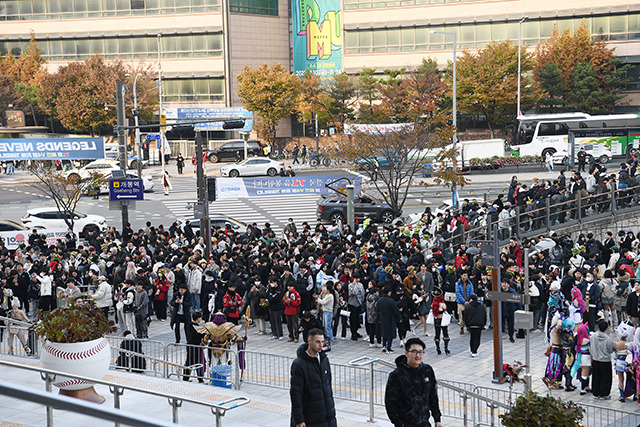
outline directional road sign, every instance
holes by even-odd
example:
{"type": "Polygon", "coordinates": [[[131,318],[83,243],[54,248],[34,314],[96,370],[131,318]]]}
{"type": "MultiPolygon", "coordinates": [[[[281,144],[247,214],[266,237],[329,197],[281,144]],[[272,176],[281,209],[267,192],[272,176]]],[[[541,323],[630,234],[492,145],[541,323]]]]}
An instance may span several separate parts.
{"type": "Polygon", "coordinates": [[[516,303],[525,304],[525,295],[516,293],[505,292],[497,291],[499,292],[493,291],[487,291],[485,294],[485,298],[494,301],[498,301],[516,303]]]}
{"type": "Polygon", "coordinates": [[[148,134],[147,133],[146,138],[147,141],[160,140],[160,135],[158,134],[148,134]]]}
{"type": "Polygon", "coordinates": [[[141,179],[123,179],[119,180],[110,180],[109,187],[110,201],[139,200],[143,200],[143,183],[141,179]]]}

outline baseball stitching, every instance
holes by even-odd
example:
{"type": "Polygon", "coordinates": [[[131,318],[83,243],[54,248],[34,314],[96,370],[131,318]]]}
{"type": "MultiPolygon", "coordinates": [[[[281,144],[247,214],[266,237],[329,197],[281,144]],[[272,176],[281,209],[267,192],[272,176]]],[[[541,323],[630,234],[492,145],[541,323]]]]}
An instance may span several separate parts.
{"type": "Polygon", "coordinates": [[[61,359],[70,360],[79,360],[91,357],[97,354],[107,346],[107,341],[103,339],[95,346],[87,350],[82,351],[78,352],[73,352],[63,351],[56,348],[52,346],[48,343],[45,343],[44,350],[56,357],[61,359]]]}
{"type": "Polygon", "coordinates": [[[70,379],[72,380],[68,380],[55,383],[53,385],[59,388],[61,388],[78,385],[86,385],[91,386],[95,384],[92,382],[82,380],[70,379]]]}

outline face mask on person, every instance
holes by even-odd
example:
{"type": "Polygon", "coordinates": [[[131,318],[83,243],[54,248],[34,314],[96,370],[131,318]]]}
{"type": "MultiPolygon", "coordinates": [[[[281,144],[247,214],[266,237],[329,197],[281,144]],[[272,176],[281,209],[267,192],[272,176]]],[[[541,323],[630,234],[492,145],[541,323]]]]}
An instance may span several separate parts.
{"type": "Polygon", "coordinates": [[[591,277],[587,277],[586,280],[588,282],[592,282],[593,280],[593,278],[591,277]]]}

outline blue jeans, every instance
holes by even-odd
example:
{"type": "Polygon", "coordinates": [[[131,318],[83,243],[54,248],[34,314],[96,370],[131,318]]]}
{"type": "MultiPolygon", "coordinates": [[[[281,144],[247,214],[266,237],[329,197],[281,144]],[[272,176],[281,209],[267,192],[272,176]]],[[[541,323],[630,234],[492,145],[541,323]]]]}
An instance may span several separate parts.
{"type": "Polygon", "coordinates": [[[325,339],[329,341],[331,345],[332,344],[334,343],[334,339],[332,326],[333,312],[331,311],[323,311],[323,323],[324,327],[325,339]]]}
{"type": "Polygon", "coordinates": [[[192,311],[200,311],[200,294],[191,293],[192,299],[192,311]]]}
{"type": "Polygon", "coordinates": [[[383,337],[382,339],[382,343],[383,347],[387,349],[387,350],[391,350],[393,339],[388,339],[383,337]]]}

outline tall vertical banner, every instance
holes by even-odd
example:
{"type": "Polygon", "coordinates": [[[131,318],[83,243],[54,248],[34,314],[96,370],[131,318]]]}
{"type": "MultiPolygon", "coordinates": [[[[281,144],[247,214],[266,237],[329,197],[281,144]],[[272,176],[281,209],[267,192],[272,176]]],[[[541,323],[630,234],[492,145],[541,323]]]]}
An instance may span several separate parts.
{"type": "Polygon", "coordinates": [[[302,76],[307,69],[322,78],[330,78],[333,74],[342,72],[342,69],[341,0],[292,0],[293,23],[293,45],[294,71],[297,76],[302,76]]]}

